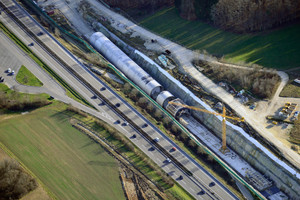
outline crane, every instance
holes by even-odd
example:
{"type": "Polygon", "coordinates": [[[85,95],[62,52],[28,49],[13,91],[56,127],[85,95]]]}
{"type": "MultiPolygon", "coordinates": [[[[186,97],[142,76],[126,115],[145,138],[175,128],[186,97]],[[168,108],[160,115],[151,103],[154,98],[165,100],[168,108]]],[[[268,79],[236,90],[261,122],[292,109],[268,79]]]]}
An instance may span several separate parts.
{"type": "Polygon", "coordinates": [[[223,106],[223,111],[222,113],[212,112],[207,110],[192,106],[185,105],[180,103],[170,101],[169,104],[171,104],[187,108],[203,112],[219,116],[222,116],[223,120],[222,121],[222,146],[220,150],[223,153],[227,152],[226,139],[226,118],[238,121],[244,121],[244,118],[233,117],[229,116],[226,115],[226,109],[224,105],[223,106]]]}

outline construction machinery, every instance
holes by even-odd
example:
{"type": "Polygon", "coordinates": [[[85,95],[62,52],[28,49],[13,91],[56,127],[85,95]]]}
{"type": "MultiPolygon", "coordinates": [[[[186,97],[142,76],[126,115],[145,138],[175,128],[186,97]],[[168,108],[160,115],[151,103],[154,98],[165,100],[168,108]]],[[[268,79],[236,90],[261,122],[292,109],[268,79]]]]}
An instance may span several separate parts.
{"type": "Polygon", "coordinates": [[[222,116],[223,120],[222,121],[222,146],[220,150],[222,153],[226,153],[228,150],[227,151],[226,140],[226,119],[231,119],[236,121],[243,122],[244,120],[244,118],[233,117],[229,116],[226,115],[226,109],[224,105],[223,106],[223,111],[222,113],[212,112],[207,110],[192,106],[184,105],[186,104],[181,104],[176,102],[170,101],[169,104],[171,104],[179,106],[186,108],[203,112],[210,114],[212,114],[218,116],[222,116]]]}

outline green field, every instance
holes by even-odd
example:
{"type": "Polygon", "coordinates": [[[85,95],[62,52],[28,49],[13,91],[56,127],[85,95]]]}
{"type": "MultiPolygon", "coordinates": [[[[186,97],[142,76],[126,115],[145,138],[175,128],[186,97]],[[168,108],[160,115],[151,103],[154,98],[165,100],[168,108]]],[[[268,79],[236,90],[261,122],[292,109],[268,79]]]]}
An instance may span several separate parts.
{"type": "Polygon", "coordinates": [[[29,71],[26,67],[22,65],[16,77],[16,79],[19,83],[24,85],[35,86],[39,87],[43,86],[43,83],[29,71]]]}
{"type": "Polygon", "coordinates": [[[205,50],[209,53],[219,57],[223,55],[227,62],[232,62],[236,63],[240,62],[255,63],[267,67],[281,69],[288,69],[298,67],[300,67],[300,23],[290,25],[280,29],[268,32],[257,34],[235,34],[218,29],[199,21],[188,21],[181,18],[176,8],[172,7],[160,11],[151,16],[144,19],[140,22],[141,25],[163,36],[179,43],[191,49],[205,50]]]}
{"type": "Polygon", "coordinates": [[[64,111],[64,104],[56,102],[54,104],[39,109],[25,115],[2,115],[0,118],[0,141],[17,156],[19,160],[27,166],[46,186],[58,199],[105,199],[109,200],[114,199],[125,199],[118,175],[118,167],[116,161],[109,155],[97,144],[82,133],[73,128],[68,121],[70,117],[64,111]]]}

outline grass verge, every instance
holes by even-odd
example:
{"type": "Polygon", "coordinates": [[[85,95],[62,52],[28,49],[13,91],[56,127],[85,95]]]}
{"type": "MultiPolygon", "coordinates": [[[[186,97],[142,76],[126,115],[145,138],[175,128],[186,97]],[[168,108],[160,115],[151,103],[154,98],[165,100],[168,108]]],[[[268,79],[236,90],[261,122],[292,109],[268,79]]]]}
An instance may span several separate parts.
{"type": "Polygon", "coordinates": [[[298,67],[300,62],[299,53],[300,55],[300,39],[299,35],[300,29],[300,22],[275,30],[256,34],[236,34],[224,31],[221,30],[200,21],[188,21],[181,18],[178,11],[174,6],[160,11],[151,16],[147,17],[140,22],[140,24],[148,29],[187,47],[194,50],[198,49],[203,50],[218,57],[224,57],[226,62],[240,63],[238,62],[255,63],[267,67],[279,69],[288,69],[298,67]]]}
{"type": "Polygon", "coordinates": [[[15,156],[37,176],[58,199],[125,199],[118,175],[118,169],[116,161],[101,148],[101,147],[86,136],[72,127],[69,122],[70,117],[65,111],[66,105],[58,102],[56,102],[51,105],[33,111],[25,116],[22,115],[6,116],[1,116],[0,128],[1,130],[0,139],[5,146],[12,151],[15,156]]]}
{"type": "Polygon", "coordinates": [[[1,22],[0,23],[0,29],[10,38],[24,51],[40,66],[46,71],[63,86],[66,90],[69,97],[77,101],[90,107],[94,108],[91,104],[78,93],[69,85],[58,75],[47,65],[29,49],[22,41],[18,38],[1,22]]]}
{"type": "Polygon", "coordinates": [[[43,83],[35,76],[23,65],[22,65],[16,77],[16,80],[21,84],[26,85],[39,87],[43,86],[43,83]]]}

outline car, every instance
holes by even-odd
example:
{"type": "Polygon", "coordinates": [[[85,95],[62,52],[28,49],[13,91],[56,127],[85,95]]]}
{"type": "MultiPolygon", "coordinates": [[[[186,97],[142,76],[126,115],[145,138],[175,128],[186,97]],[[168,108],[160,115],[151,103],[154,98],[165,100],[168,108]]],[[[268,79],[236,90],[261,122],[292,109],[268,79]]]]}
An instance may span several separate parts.
{"type": "Polygon", "coordinates": [[[13,75],[15,74],[15,71],[13,69],[10,74],[13,75]]]}
{"type": "Polygon", "coordinates": [[[211,182],[210,184],[209,182],[209,187],[211,187],[215,186],[215,182],[211,182]]]}
{"type": "Polygon", "coordinates": [[[206,192],[203,190],[198,193],[200,195],[204,195],[206,192]]]}
{"type": "Polygon", "coordinates": [[[137,137],[135,133],[134,135],[133,133],[132,138],[136,138],[137,137]]]}
{"type": "Polygon", "coordinates": [[[145,128],[148,127],[148,124],[146,123],[141,127],[145,128]]]}
{"type": "Polygon", "coordinates": [[[119,106],[122,104],[118,103],[114,105],[117,107],[121,107],[119,106]]]}
{"type": "Polygon", "coordinates": [[[99,90],[102,91],[107,90],[105,89],[107,88],[103,87],[99,90]]]}
{"type": "Polygon", "coordinates": [[[120,124],[120,120],[118,120],[114,123],[116,124],[120,124]]]}
{"type": "Polygon", "coordinates": [[[169,158],[167,158],[166,161],[167,163],[171,163],[171,159],[169,158]]]}
{"type": "Polygon", "coordinates": [[[29,46],[34,46],[34,43],[33,42],[28,45],[29,46]]]}
{"type": "Polygon", "coordinates": [[[298,116],[300,111],[296,111],[294,114],[294,117],[297,117],[298,116]]]}
{"type": "Polygon", "coordinates": [[[177,150],[176,147],[172,147],[171,150],[173,152],[177,150]]]}
{"type": "Polygon", "coordinates": [[[154,151],[155,149],[153,146],[148,149],[150,151],[154,151]]]}
{"type": "Polygon", "coordinates": [[[44,34],[43,32],[39,32],[38,34],[37,32],[37,36],[40,36],[44,34]]]}
{"type": "Polygon", "coordinates": [[[159,142],[159,138],[158,137],[154,138],[153,142],[154,141],[155,142],[159,142]]]}
{"type": "Polygon", "coordinates": [[[93,98],[91,99],[97,99],[97,96],[95,95],[91,97],[93,98]]]}
{"type": "Polygon", "coordinates": [[[180,180],[184,179],[183,178],[183,176],[181,175],[177,178],[180,180]]]}
{"type": "Polygon", "coordinates": [[[5,71],[8,73],[11,73],[11,68],[9,68],[5,71]]]}
{"type": "Polygon", "coordinates": [[[124,122],[123,124],[122,122],[122,126],[128,126],[130,124],[128,122],[124,122]]]}
{"type": "Polygon", "coordinates": [[[276,121],[272,121],[272,124],[277,125],[279,123],[276,121]]]}

